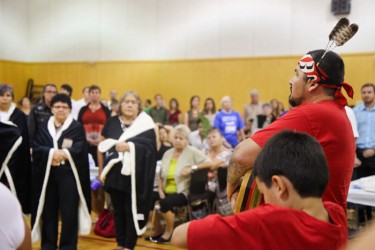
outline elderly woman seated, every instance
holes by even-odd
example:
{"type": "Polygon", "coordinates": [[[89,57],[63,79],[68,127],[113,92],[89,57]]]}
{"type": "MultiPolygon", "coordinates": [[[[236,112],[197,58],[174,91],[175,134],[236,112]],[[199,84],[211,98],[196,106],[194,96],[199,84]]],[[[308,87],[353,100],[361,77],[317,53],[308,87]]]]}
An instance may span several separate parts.
{"type": "Polygon", "coordinates": [[[166,227],[164,233],[159,236],[151,238],[152,241],[159,243],[164,243],[169,241],[173,232],[175,215],[173,211],[173,207],[183,206],[187,205],[187,197],[189,189],[191,173],[199,169],[208,168],[215,169],[223,164],[222,160],[217,160],[211,161],[204,153],[193,147],[188,145],[188,140],[190,132],[189,128],[185,125],[179,125],[175,127],[173,141],[174,148],[168,150],[163,156],[159,184],[160,206],[160,211],[166,222],[166,227]]]}

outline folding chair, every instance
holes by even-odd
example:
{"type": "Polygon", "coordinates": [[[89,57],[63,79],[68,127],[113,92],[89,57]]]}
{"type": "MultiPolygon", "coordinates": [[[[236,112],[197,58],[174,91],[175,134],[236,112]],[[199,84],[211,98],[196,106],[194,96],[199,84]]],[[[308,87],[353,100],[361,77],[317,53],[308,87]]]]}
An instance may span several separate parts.
{"type": "Polygon", "coordinates": [[[209,214],[211,210],[209,203],[209,192],[207,191],[208,173],[209,169],[201,169],[191,174],[191,181],[189,190],[188,203],[188,207],[187,205],[190,220],[202,218],[209,214]]]}

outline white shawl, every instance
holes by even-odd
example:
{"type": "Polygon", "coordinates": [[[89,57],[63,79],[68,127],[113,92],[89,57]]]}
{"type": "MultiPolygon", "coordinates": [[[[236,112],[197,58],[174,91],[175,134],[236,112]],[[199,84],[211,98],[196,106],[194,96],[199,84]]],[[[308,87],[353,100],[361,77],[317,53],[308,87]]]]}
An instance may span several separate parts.
{"type": "MultiPolygon", "coordinates": [[[[23,139],[21,135],[15,142],[14,144],[8,153],[0,169],[0,178],[1,178],[4,172],[8,181],[10,188],[12,194],[16,197],[17,197],[17,195],[15,187],[12,176],[9,170],[8,164],[15,151],[16,151],[21,144],[23,139]]],[[[17,127],[17,125],[10,121],[9,122],[10,117],[13,113],[16,107],[15,103],[11,103],[11,104],[7,112],[6,111],[6,116],[4,121],[2,121],[3,123],[17,127]]]]}
{"type": "MultiPolygon", "coordinates": [[[[44,206],[46,193],[46,189],[49,178],[51,167],[53,155],[58,148],[57,142],[61,136],[62,132],[68,128],[71,124],[73,122],[73,118],[69,115],[62,127],[57,133],[54,124],[54,116],[50,117],[48,123],[48,130],[50,134],[53,139],[54,147],[50,149],[44,179],[42,190],[39,201],[38,206],[35,223],[34,222],[32,233],[32,241],[34,242],[38,241],[41,237],[41,218],[44,206]]],[[[90,234],[92,223],[90,214],[83,193],[77,170],[76,166],[72,158],[70,152],[66,149],[62,149],[68,157],[75,179],[79,196],[78,219],[78,228],[79,234],[86,235],[90,234]]]]}
{"type": "MultiPolygon", "coordinates": [[[[135,163],[135,148],[134,143],[128,141],[129,148],[129,152],[118,152],[118,158],[110,160],[104,168],[101,174],[100,179],[104,182],[106,176],[110,171],[115,164],[122,161],[122,166],[121,173],[127,176],[131,175],[131,189],[132,209],[133,219],[136,231],[138,235],[142,235],[146,230],[146,226],[141,229],[140,230],[138,220],[144,220],[145,215],[141,214],[137,214],[136,178],[135,163]]],[[[125,130],[118,140],[111,139],[107,139],[101,142],[98,146],[98,150],[103,153],[107,152],[110,149],[118,142],[125,141],[142,133],[148,130],[155,128],[155,124],[150,116],[145,113],[146,112],[141,112],[134,121],[130,127],[125,130]]]]}

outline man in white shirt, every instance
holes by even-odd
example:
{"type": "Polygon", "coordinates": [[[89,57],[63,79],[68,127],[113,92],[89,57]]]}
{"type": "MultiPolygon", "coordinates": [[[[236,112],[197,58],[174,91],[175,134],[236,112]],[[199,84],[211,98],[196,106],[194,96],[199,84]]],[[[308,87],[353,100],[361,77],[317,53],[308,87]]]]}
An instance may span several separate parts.
{"type": "Polygon", "coordinates": [[[76,121],[78,118],[79,111],[80,111],[82,107],[86,106],[89,102],[90,100],[89,91],[89,87],[84,87],[82,91],[83,98],[80,99],[74,102],[74,105],[72,102],[72,109],[71,114],[76,121]]]}

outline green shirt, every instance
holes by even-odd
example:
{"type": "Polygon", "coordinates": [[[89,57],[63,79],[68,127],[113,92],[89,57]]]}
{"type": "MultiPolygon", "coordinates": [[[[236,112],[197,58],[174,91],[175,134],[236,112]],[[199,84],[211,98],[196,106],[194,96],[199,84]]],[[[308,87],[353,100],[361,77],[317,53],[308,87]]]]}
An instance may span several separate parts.
{"type": "Polygon", "coordinates": [[[166,108],[162,107],[161,106],[158,110],[156,106],[154,107],[152,107],[149,112],[150,112],[149,114],[152,118],[155,123],[160,122],[158,123],[164,124],[164,125],[168,123],[168,112],[166,108]]]}
{"type": "Polygon", "coordinates": [[[174,178],[177,165],[177,160],[173,158],[170,161],[169,170],[168,168],[166,184],[165,188],[165,192],[166,194],[170,194],[177,193],[177,186],[174,178]]]}

